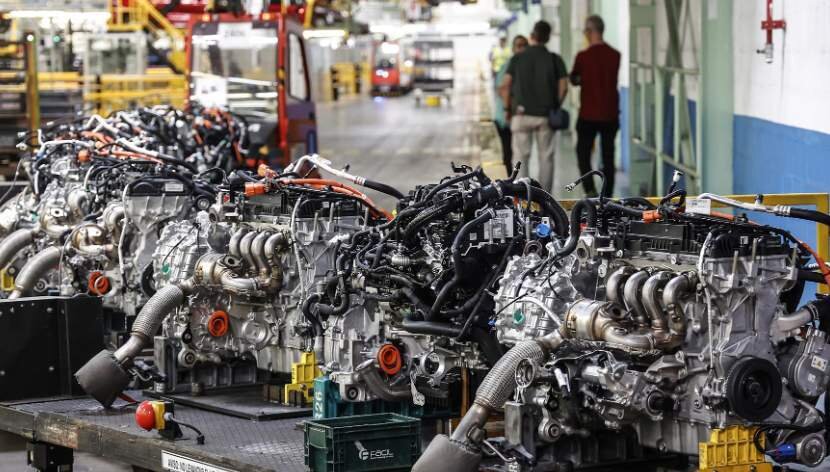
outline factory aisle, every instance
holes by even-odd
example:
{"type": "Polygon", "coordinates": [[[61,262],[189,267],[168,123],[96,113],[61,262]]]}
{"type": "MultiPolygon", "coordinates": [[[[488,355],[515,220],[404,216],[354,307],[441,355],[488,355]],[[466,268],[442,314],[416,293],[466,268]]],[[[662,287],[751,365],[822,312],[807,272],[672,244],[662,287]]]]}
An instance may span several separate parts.
{"type": "MultiPolygon", "coordinates": [[[[479,88],[488,86],[474,70],[457,70],[457,79],[452,104],[439,107],[416,107],[412,94],[400,97],[371,98],[367,97],[351,98],[317,105],[320,140],[320,154],[339,166],[350,165],[350,172],[392,185],[405,194],[419,184],[433,183],[452,173],[451,164],[477,166],[481,164],[477,151],[474,135],[476,122],[479,118],[479,88]]],[[[580,186],[575,192],[565,192],[565,186],[579,176],[574,148],[576,139],[573,133],[559,134],[554,166],[554,185],[551,193],[557,198],[580,198],[584,196],[580,186]]],[[[382,206],[391,210],[395,204],[395,199],[373,191],[366,192],[382,206]]],[[[628,191],[627,176],[622,172],[617,172],[617,195],[626,195],[628,191]]],[[[537,167],[535,154],[531,159],[530,168],[532,176],[537,167]]]]}
{"type": "MultiPolygon", "coordinates": [[[[416,107],[413,96],[372,99],[368,97],[318,105],[318,113],[321,154],[339,166],[349,164],[351,172],[389,184],[405,193],[418,184],[435,182],[452,172],[450,163],[475,165],[471,141],[472,121],[475,117],[476,97],[474,88],[466,87],[456,90],[452,104],[439,107],[416,107]]],[[[369,194],[383,206],[393,208],[394,200],[375,193],[369,194]]]]}

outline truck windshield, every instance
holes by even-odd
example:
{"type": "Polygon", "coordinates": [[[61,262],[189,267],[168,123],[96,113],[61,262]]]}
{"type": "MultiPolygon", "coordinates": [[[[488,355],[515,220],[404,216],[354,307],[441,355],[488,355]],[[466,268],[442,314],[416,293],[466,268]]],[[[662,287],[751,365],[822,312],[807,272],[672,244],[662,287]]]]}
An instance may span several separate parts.
{"type": "Polygon", "coordinates": [[[198,23],[194,25],[191,43],[191,81],[190,88],[191,100],[197,101],[206,106],[216,106],[226,108],[233,112],[251,117],[275,119],[277,111],[277,26],[271,23],[257,22],[228,22],[224,23],[198,23]]]}

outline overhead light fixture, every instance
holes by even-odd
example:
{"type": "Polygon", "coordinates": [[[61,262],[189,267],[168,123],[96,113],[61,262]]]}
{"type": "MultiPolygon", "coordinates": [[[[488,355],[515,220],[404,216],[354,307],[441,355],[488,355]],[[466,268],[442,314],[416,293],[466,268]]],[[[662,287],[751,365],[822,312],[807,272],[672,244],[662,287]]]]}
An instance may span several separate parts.
{"type": "Polygon", "coordinates": [[[310,29],[303,31],[303,35],[305,39],[319,39],[323,38],[327,39],[334,38],[344,38],[346,35],[346,31],[342,29],[310,29]]]}
{"type": "Polygon", "coordinates": [[[107,21],[111,15],[105,11],[76,12],[56,10],[15,10],[7,13],[5,17],[13,19],[29,19],[50,18],[65,19],[71,21],[89,20],[98,21],[107,21]]]}

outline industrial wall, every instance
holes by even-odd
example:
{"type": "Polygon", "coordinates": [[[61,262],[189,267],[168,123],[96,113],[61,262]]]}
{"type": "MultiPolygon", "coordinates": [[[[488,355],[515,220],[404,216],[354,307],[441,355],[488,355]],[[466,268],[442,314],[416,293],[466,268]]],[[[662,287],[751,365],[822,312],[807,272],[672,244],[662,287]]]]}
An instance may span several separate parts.
{"type": "Polygon", "coordinates": [[[786,19],[788,30],[774,32],[774,58],[771,64],[766,63],[763,56],[755,51],[763,45],[760,24],[765,14],[765,4],[761,1],[734,1],[734,89],[735,99],[733,167],[735,191],[740,193],[759,192],[827,192],[830,173],[830,64],[830,36],[826,33],[830,20],[830,2],[823,0],[775,0],[774,17],[786,19]]]}

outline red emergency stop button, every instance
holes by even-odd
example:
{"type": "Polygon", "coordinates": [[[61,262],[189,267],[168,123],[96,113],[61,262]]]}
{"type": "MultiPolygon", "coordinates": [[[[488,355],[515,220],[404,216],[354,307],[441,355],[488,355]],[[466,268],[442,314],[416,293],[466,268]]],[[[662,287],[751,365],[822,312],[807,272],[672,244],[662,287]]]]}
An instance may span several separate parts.
{"type": "Polygon", "coordinates": [[[156,425],[155,423],[156,415],[152,402],[148,401],[143,401],[137,408],[135,415],[135,419],[138,426],[147,431],[154,429],[156,425]]]}

